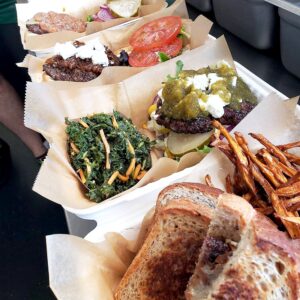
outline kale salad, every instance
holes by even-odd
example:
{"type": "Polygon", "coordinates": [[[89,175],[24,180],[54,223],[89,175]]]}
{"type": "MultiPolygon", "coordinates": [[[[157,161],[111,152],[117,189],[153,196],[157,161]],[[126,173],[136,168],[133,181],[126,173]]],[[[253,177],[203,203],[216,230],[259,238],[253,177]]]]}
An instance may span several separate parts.
{"type": "Polygon", "coordinates": [[[78,120],[72,120],[66,119],[66,132],[68,136],[67,144],[71,165],[78,174],[82,183],[84,184],[88,191],[86,195],[94,202],[100,202],[124,191],[135,185],[146,173],[151,168],[150,143],[150,139],[140,133],[130,119],[125,118],[119,112],[115,111],[111,115],[102,113],[84,117],[78,120]]]}

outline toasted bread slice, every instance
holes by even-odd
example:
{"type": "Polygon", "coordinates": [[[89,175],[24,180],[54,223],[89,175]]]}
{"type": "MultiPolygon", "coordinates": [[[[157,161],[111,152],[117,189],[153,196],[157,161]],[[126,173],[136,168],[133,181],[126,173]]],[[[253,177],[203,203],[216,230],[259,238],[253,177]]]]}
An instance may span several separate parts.
{"type": "Polygon", "coordinates": [[[203,184],[197,183],[184,182],[182,183],[176,183],[169,186],[163,189],[159,194],[156,203],[154,215],[152,220],[152,224],[147,228],[148,232],[144,236],[146,238],[158,213],[162,209],[172,201],[174,204],[178,199],[185,198],[191,202],[196,204],[199,203],[210,208],[211,209],[215,209],[218,203],[217,199],[220,194],[224,193],[223,191],[216,188],[213,188],[203,184]]]}
{"type": "Polygon", "coordinates": [[[159,210],[156,215],[149,233],[144,244],[127,271],[116,291],[115,296],[115,300],[133,300],[137,299],[158,300],[184,299],[184,292],[189,279],[193,273],[202,243],[206,235],[208,226],[213,215],[213,209],[205,202],[194,203],[188,198],[177,198],[176,201],[171,201],[159,210]]]}
{"type": "Polygon", "coordinates": [[[299,273],[298,269],[300,242],[291,240],[285,233],[279,231],[274,224],[264,216],[256,212],[246,201],[241,198],[230,195],[222,195],[219,200],[219,204],[205,240],[195,271],[189,283],[186,293],[186,299],[216,299],[220,300],[251,299],[299,299],[299,273]],[[212,241],[215,247],[206,246],[212,241]],[[220,223],[221,227],[217,228],[216,223],[220,223]],[[231,216],[226,213],[232,210],[231,216]],[[234,224],[237,220],[236,229],[234,224]],[[228,219],[224,218],[227,214],[228,219]]]}
{"type": "Polygon", "coordinates": [[[216,188],[214,188],[198,183],[183,182],[185,183],[176,183],[169,186],[162,190],[159,195],[157,200],[156,207],[156,212],[158,212],[161,208],[165,206],[171,201],[182,198],[188,198],[191,202],[196,203],[201,203],[213,209],[216,207],[217,203],[216,198],[221,194],[225,192],[216,188]]]}
{"type": "Polygon", "coordinates": [[[295,252],[299,253],[299,241],[294,242],[284,233],[279,231],[271,222],[262,215],[257,214],[251,221],[248,231],[242,239],[238,248],[232,257],[225,266],[223,271],[213,285],[207,299],[256,299],[281,300],[288,299],[292,300],[300,298],[299,289],[300,289],[299,280],[298,260],[295,252]]]}
{"type": "Polygon", "coordinates": [[[239,200],[242,198],[233,195],[223,194],[219,197],[218,205],[215,211],[215,214],[208,230],[207,236],[204,241],[199,257],[195,271],[189,282],[186,292],[186,299],[206,299],[207,296],[211,288],[211,285],[221,272],[224,265],[239,241],[240,241],[242,234],[247,230],[247,225],[253,216],[254,212],[253,208],[248,202],[239,200]]]}

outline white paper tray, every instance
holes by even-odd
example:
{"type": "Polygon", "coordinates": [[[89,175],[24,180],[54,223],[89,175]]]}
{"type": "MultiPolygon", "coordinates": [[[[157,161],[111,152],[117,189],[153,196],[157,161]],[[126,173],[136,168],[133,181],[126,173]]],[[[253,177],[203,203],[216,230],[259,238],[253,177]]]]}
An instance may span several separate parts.
{"type": "MultiPolygon", "coordinates": [[[[157,196],[163,188],[173,183],[184,181],[187,176],[192,174],[194,167],[192,167],[182,171],[137,189],[130,193],[113,200],[85,209],[73,209],[68,207],[64,207],[65,210],[74,214],[83,219],[94,220],[97,222],[97,227],[85,237],[92,242],[99,242],[103,237],[103,233],[110,231],[115,231],[120,232],[125,228],[129,228],[124,231],[125,236],[130,236],[135,233],[137,227],[140,223],[144,215],[150,208],[154,206],[157,196]]],[[[237,62],[235,63],[238,73],[248,84],[261,100],[262,99],[274,91],[280,98],[287,99],[287,97],[278,91],[237,62]]]]}

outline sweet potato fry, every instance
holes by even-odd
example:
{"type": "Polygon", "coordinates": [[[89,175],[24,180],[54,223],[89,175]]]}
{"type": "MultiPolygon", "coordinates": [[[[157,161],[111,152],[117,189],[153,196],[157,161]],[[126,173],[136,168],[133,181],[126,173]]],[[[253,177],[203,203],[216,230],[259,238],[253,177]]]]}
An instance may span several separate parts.
{"type": "Polygon", "coordinates": [[[264,164],[249,150],[247,142],[240,132],[235,132],[235,137],[238,143],[241,147],[246,155],[247,155],[249,159],[251,159],[253,163],[257,165],[260,170],[271,182],[275,187],[278,187],[280,184],[268,167],[264,164]]]}
{"type": "Polygon", "coordinates": [[[288,197],[293,197],[298,195],[299,193],[300,195],[300,181],[298,181],[288,186],[279,188],[276,190],[276,194],[279,196],[288,197]]]}
{"type": "Polygon", "coordinates": [[[212,183],[211,178],[209,174],[208,173],[205,177],[205,182],[207,186],[214,187],[214,185],[212,183]]]}
{"type": "Polygon", "coordinates": [[[226,179],[226,192],[229,193],[233,193],[233,187],[231,179],[231,177],[229,174],[227,175],[225,181],[226,179]]]}
{"type": "Polygon", "coordinates": [[[248,161],[242,150],[239,146],[235,140],[229,133],[226,129],[226,128],[221,125],[221,123],[215,120],[213,120],[212,123],[213,126],[219,130],[220,130],[221,134],[224,135],[236,156],[240,161],[243,165],[248,166],[248,161]]]}
{"type": "Polygon", "coordinates": [[[251,172],[253,175],[255,179],[263,188],[268,196],[269,198],[271,195],[274,191],[273,187],[271,185],[267,180],[262,174],[258,168],[255,164],[251,163],[250,166],[251,172]]]}
{"type": "MultiPolygon", "coordinates": [[[[235,132],[235,137],[232,137],[226,129],[217,121],[213,121],[212,124],[227,139],[228,144],[220,140],[215,143],[215,146],[226,155],[235,166],[235,171],[232,179],[228,174],[226,178],[226,191],[230,193],[234,192],[245,199],[258,211],[268,216],[272,215],[279,218],[289,234],[293,238],[300,238],[300,171],[296,165],[300,163],[300,157],[294,154],[288,153],[287,150],[300,146],[300,142],[297,142],[284,145],[276,146],[261,134],[257,134],[251,133],[250,135],[261,143],[265,148],[259,150],[256,155],[249,149],[248,144],[244,136],[240,132],[235,132]]],[[[210,177],[206,181],[209,186],[211,183],[210,177]]]]}
{"type": "MultiPolygon", "coordinates": [[[[240,195],[248,193],[249,190],[248,186],[245,183],[242,179],[241,175],[240,175],[238,170],[236,167],[233,178],[234,186],[234,192],[239,195],[240,195]]],[[[254,196],[250,193],[251,197],[254,196]]]]}
{"type": "Polygon", "coordinates": [[[236,164],[243,179],[245,183],[246,183],[253,195],[256,195],[257,192],[254,181],[250,174],[249,167],[248,169],[249,163],[247,158],[238,144],[235,140],[229,133],[221,124],[221,123],[215,120],[213,122],[212,120],[212,125],[221,132],[227,140],[233,151],[236,157],[237,162],[236,164]]]}
{"type": "Polygon", "coordinates": [[[237,160],[237,166],[240,171],[240,172],[242,175],[243,179],[245,183],[253,194],[254,196],[257,194],[257,190],[255,184],[255,183],[250,173],[250,170],[248,166],[243,165],[241,161],[239,160],[237,160]]]}
{"type": "Polygon", "coordinates": [[[211,138],[211,145],[214,146],[219,143],[221,143],[219,142],[223,143],[220,139],[220,132],[219,130],[215,130],[211,138]]]}
{"type": "Polygon", "coordinates": [[[123,175],[119,173],[117,177],[119,177],[117,178],[123,182],[127,182],[129,180],[129,176],[123,176],[123,175]]]}
{"type": "Polygon", "coordinates": [[[291,199],[285,200],[282,201],[284,205],[287,209],[289,211],[293,211],[291,212],[298,211],[300,208],[300,196],[298,196],[291,199]]]}
{"type": "Polygon", "coordinates": [[[285,187],[287,187],[299,181],[300,181],[300,173],[299,171],[285,183],[280,186],[280,188],[285,187]]]}
{"type": "Polygon", "coordinates": [[[268,167],[274,175],[276,178],[281,184],[287,182],[287,179],[283,174],[280,168],[278,167],[276,158],[274,158],[266,149],[262,149],[257,153],[262,156],[264,160],[268,167]]]}
{"type": "Polygon", "coordinates": [[[243,194],[242,197],[249,202],[250,202],[250,201],[253,197],[254,196],[250,193],[245,193],[247,194],[243,194]]]}
{"type": "Polygon", "coordinates": [[[256,208],[265,208],[269,206],[269,203],[268,203],[261,199],[255,199],[254,201],[250,201],[253,207],[254,206],[256,208]]]}
{"type": "Polygon", "coordinates": [[[257,153],[262,156],[264,160],[268,165],[274,173],[274,175],[278,177],[279,181],[284,182],[286,182],[286,177],[285,179],[284,174],[288,176],[289,177],[294,176],[297,172],[297,171],[293,166],[289,167],[283,164],[282,162],[278,161],[278,159],[270,154],[266,149],[262,149],[257,153]]]}
{"type": "Polygon", "coordinates": [[[298,225],[300,225],[300,217],[287,217],[279,216],[280,218],[286,221],[294,223],[298,225]]]}
{"type": "Polygon", "coordinates": [[[290,162],[296,164],[296,165],[300,165],[300,157],[294,154],[286,152],[284,152],[285,155],[290,162]]]}
{"type": "Polygon", "coordinates": [[[217,143],[215,147],[216,147],[228,157],[231,162],[235,165],[236,165],[236,159],[234,153],[231,149],[229,145],[223,142],[221,143],[217,143]]]}
{"type": "Polygon", "coordinates": [[[297,174],[297,170],[295,168],[291,167],[289,167],[280,162],[278,162],[278,166],[282,171],[285,174],[290,177],[291,177],[297,174]]]}
{"type": "Polygon", "coordinates": [[[287,143],[289,144],[280,145],[276,146],[282,151],[285,151],[293,148],[300,147],[300,141],[296,141],[298,142],[287,143]]]}
{"type": "Polygon", "coordinates": [[[270,215],[274,213],[274,208],[271,206],[267,206],[269,207],[260,208],[256,208],[256,210],[265,215],[270,215]]]}
{"type": "Polygon", "coordinates": [[[291,167],[291,165],[287,158],[285,156],[283,152],[278,148],[274,145],[266,138],[261,134],[249,133],[250,137],[251,136],[262,144],[276,157],[284,164],[287,166],[291,167]]]}
{"type": "Polygon", "coordinates": [[[287,217],[295,217],[295,215],[291,212],[287,211],[286,209],[275,193],[272,193],[270,198],[276,214],[281,220],[288,232],[292,239],[293,238],[300,238],[300,226],[297,224],[292,223],[286,220],[287,217]]]}

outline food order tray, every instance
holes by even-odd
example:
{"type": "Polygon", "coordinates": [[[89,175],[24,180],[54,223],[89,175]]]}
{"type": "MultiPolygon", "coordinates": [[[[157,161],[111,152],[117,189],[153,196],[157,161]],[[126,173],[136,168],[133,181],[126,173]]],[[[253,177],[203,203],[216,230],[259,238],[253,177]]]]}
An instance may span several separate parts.
{"type": "MultiPolygon", "coordinates": [[[[156,203],[156,189],[153,193],[141,194],[131,198],[125,206],[115,206],[102,215],[103,219],[99,220],[97,228],[88,234],[84,239],[70,235],[52,235],[46,237],[50,287],[58,299],[114,299],[115,288],[129,265],[133,256],[140,248],[152,220],[154,210],[146,211],[156,203]]],[[[233,130],[241,132],[247,140],[250,151],[255,151],[259,145],[247,137],[249,132],[261,132],[276,144],[285,144],[299,139],[300,117],[300,111],[297,107],[298,97],[283,102],[284,95],[274,92],[267,96],[264,101],[251,112],[233,130]]],[[[215,186],[224,190],[224,178],[233,167],[229,161],[217,148],[206,156],[201,163],[190,169],[189,175],[182,180],[188,182],[203,182],[205,174],[210,174],[215,186]],[[219,172],[226,172],[220,177],[221,181],[217,182],[219,172]]],[[[159,191],[164,186],[157,186],[159,191]]]]}
{"type": "MultiPolygon", "coordinates": [[[[120,232],[121,229],[126,228],[124,234],[129,237],[135,234],[137,224],[140,224],[142,216],[155,204],[156,197],[163,188],[173,183],[184,181],[191,174],[192,174],[195,167],[192,167],[166,177],[137,189],[130,193],[113,200],[105,202],[100,206],[95,206],[84,209],[75,209],[64,206],[64,209],[69,212],[74,214],[83,219],[90,220],[95,220],[97,224],[96,228],[87,235],[86,239],[90,241],[97,242],[101,240],[105,232],[113,231],[120,232]]],[[[281,93],[261,79],[237,62],[235,64],[238,74],[245,80],[261,100],[271,93],[276,93],[281,100],[288,99],[285,95],[281,93]]]]}

